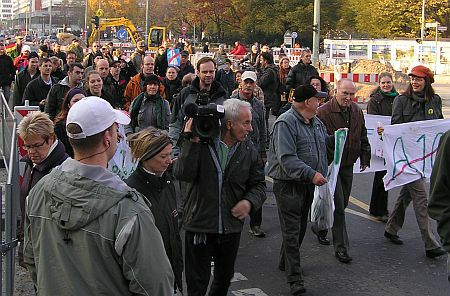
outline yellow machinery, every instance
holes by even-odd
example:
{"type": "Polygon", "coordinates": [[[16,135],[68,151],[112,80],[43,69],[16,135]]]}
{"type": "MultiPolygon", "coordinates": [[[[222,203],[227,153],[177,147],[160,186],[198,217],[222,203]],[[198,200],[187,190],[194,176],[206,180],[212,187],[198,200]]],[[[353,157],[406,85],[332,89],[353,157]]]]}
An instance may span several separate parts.
{"type": "MultiPolygon", "coordinates": [[[[105,30],[109,27],[117,27],[121,26],[126,29],[133,43],[135,44],[143,39],[137,30],[132,21],[123,17],[118,18],[103,18],[99,19],[98,27],[94,25],[92,31],[88,39],[88,46],[91,46],[100,32],[105,30]]],[[[150,27],[149,33],[148,44],[148,50],[157,50],[160,45],[166,40],[166,27],[150,27]]]]}

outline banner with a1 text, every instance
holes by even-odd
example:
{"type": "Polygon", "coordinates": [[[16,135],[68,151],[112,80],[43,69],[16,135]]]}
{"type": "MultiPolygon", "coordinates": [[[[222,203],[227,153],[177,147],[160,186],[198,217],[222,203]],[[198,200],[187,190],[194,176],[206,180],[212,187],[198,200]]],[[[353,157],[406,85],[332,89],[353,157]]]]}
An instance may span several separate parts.
{"type": "Polygon", "coordinates": [[[423,177],[428,181],[431,174],[433,165],[436,157],[441,136],[450,128],[450,119],[420,121],[386,126],[383,133],[383,150],[386,163],[387,173],[384,179],[385,190],[389,190],[396,187],[410,183],[423,177]]]}

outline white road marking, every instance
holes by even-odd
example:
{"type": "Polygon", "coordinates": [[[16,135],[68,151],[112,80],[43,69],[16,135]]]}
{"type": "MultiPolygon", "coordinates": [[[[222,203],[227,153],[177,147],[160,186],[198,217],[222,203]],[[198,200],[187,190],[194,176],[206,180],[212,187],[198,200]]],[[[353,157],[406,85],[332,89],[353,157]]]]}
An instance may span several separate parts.
{"type": "Polygon", "coordinates": [[[231,281],[232,282],[245,281],[249,279],[247,278],[243,275],[241,273],[237,273],[235,272],[233,277],[231,281]]]}
{"type": "Polygon", "coordinates": [[[236,291],[232,291],[232,294],[236,296],[268,296],[268,295],[258,288],[251,288],[249,289],[240,290],[236,291]]]}

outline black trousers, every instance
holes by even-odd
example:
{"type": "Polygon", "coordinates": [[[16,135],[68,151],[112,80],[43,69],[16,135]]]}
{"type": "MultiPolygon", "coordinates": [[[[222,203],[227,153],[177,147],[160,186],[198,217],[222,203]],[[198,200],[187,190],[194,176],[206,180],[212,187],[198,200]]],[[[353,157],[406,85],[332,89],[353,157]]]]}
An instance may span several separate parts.
{"type": "Polygon", "coordinates": [[[206,295],[211,273],[211,261],[214,261],[214,276],[209,293],[210,296],[226,296],[231,280],[234,275],[234,266],[239,246],[240,238],[241,233],[219,234],[206,234],[206,244],[202,243],[194,246],[194,237],[195,233],[187,231],[185,233],[185,271],[188,296],[202,296],[206,295]]]}
{"type": "Polygon", "coordinates": [[[301,271],[300,258],[300,247],[304,238],[307,227],[308,219],[308,213],[313,199],[314,191],[314,185],[310,184],[302,184],[294,182],[274,181],[273,187],[273,191],[277,201],[279,217],[283,240],[280,252],[280,265],[285,265],[286,274],[288,283],[297,282],[303,282],[301,271]]]}
{"type": "Polygon", "coordinates": [[[371,199],[369,212],[375,216],[381,216],[388,215],[388,192],[384,189],[383,177],[386,175],[387,171],[376,171],[373,182],[371,199]]]}
{"type": "Polygon", "coordinates": [[[250,227],[259,226],[261,226],[262,222],[262,206],[261,208],[256,211],[255,211],[251,214],[250,215],[250,227]]]}

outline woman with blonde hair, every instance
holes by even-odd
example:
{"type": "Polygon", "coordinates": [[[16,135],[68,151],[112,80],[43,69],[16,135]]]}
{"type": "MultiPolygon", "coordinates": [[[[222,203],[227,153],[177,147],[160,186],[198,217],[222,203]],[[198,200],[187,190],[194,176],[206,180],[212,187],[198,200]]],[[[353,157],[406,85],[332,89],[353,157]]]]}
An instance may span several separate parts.
{"type": "Polygon", "coordinates": [[[171,264],[175,277],[175,289],[182,291],[182,275],[183,265],[181,243],[181,239],[179,234],[177,205],[175,188],[171,176],[166,171],[172,163],[171,155],[172,151],[172,144],[167,132],[152,127],[148,127],[136,133],[129,135],[128,140],[131,150],[133,160],[138,161],[138,165],[136,169],[125,182],[131,187],[143,194],[151,203],[150,208],[154,216],[156,225],[161,234],[167,255],[171,264]]]}

